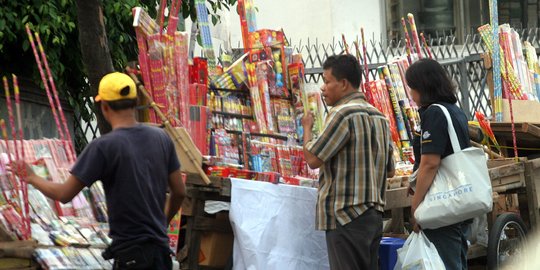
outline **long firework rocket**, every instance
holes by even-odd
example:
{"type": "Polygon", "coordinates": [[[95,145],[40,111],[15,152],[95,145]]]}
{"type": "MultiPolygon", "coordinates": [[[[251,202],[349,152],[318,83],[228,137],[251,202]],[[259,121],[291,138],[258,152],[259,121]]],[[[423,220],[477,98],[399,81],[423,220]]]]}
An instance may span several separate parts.
{"type": "Polygon", "coordinates": [[[370,88],[373,94],[373,99],[371,104],[378,108],[388,119],[389,123],[390,130],[392,137],[392,139],[399,149],[401,149],[401,142],[399,132],[397,126],[396,119],[395,115],[393,111],[391,102],[389,99],[389,94],[386,88],[385,81],[383,80],[375,80],[370,82],[370,88]]]}
{"type": "MultiPolygon", "coordinates": [[[[9,148],[7,136],[7,130],[5,125],[5,121],[4,119],[0,119],[0,132],[2,135],[2,140],[3,138],[6,145],[6,150],[9,161],[11,158],[11,154],[9,150],[9,148]]],[[[2,189],[2,193],[7,203],[10,204],[12,203],[10,197],[7,195],[6,190],[7,189],[1,188],[2,189]]],[[[13,178],[12,174],[8,175],[5,176],[10,180],[12,187],[13,185],[13,178]]],[[[11,161],[8,162],[11,163],[11,161]]]]}
{"type": "Polygon", "coordinates": [[[143,37],[153,35],[159,33],[159,26],[150,16],[145,10],[140,7],[134,7],[132,10],[133,17],[134,15],[133,25],[136,29],[140,29],[141,33],[145,35],[143,37]]]}
{"type": "MultiPolygon", "coordinates": [[[[515,126],[513,109],[512,100],[511,98],[508,98],[510,116],[511,124],[511,128],[513,145],[514,155],[516,162],[518,162],[519,158],[517,147],[517,143],[515,126]]],[[[508,87],[505,87],[505,91],[507,95],[509,95],[508,91],[509,93],[508,87]]]]}
{"type": "Polygon", "coordinates": [[[14,151],[16,159],[17,160],[19,160],[19,155],[17,143],[17,130],[15,124],[13,112],[13,110],[9,88],[9,84],[7,79],[4,75],[3,79],[3,83],[5,92],[7,108],[8,112],[9,123],[11,127],[11,133],[14,146],[14,151]]]}
{"type": "Polygon", "coordinates": [[[167,5],[167,0],[161,0],[161,2],[159,6],[159,20],[160,18],[159,25],[159,34],[161,35],[163,32],[164,25],[165,9],[167,5]]]}
{"type": "Polygon", "coordinates": [[[353,40],[354,47],[355,45],[355,50],[356,56],[359,62],[360,62],[361,58],[361,55],[359,47],[358,40],[354,41],[353,40]]]}
{"type": "MultiPolygon", "coordinates": [[[[358,41],[353,41],[354,47],[355,45],[355,49],[357,60],[358,60],[360,65],[361,65],[360,61],[361,57],[360,51],[358,43],[358,41]]],[[[365,90],[366,84],[364,83],[360,85],[361,89],[362,92],[366,93],[367,92],[366,88],[365,90]]],[[[362,70],[360,76],[362,76],[362,70]]]]}
{"type": "MultiPolygon", "coordinates": [[[[133,17],[134,15],[133,25],[135,29],[137,44],[139,51],[138,57],[140,69],[143,80],[144,85],[147,90],[151,96],[155,96],[153,92],[154,87],[152,84],[149,55],[148,52],[148,45],[145,37],[157,34],[159,30],[159,26],[155,22],[141,7],[136,7],[132,9],[133,17]]],[[[153,123],[157,123],[157,118],[153,110],[148,110],[144,115],[149,118],[145,120],[153,123]]]]}
{"type": "Polygon", "coordinates": [[[495,117],[497,122],[502,122],[503,118],[502,107],[502,92],[501,75],[500,71],[501,65],[500,45],[498,45],[500,41],[499,38],[498,8],[498,0],[492,0],[489,8],[490,12],[491,28],[491,36],[487,38],[492,46],[493,78],[495,106],[494,107],[495,117]]]}
{"type": "Polygon", "coordinates": [[[369,70],[368,66],[367,49],[364,34],[364,28],[361,28],[362,49],[363,51],[363,62],[364,64],[365,80],[367,84],[369,81],[369,70]]]}
{"type": "Polygon", "coordinates": [[[176,103],[177,97],[177,86],[175,83],[176,73],[175,75],[174,56],[174,37],[170,35],[166,34],[162,36],[162,41],[164,45],[164,67],[166,82],[165,95],[166,93],[167,106],[166,115],[170,122],[175,126],[180,126],[177,120],[178,118],[176,103]]]}
{"type": "Polygon", "coordinates": [[[25,151],[23,143],[24,138],[23,127],[22,117],[20,107],[20,94],[19,89],[18,80],[16,75],[12,74],[12,78],[14,87],[15,102],[16,106],[16,111],[17,119],[19,126],[19,139],[21,142],[21,159],[25,161],[25,151]]]}
{"type": "MultiPolygon", "coordinates": [[[[10,124],[11,128],[11,132],[13,144],[15,155],[15,160],[19,161],[20,159],[19,151],[18,149],[17,130],[14,119],[12,103],[11,102],[11,97],[9,89],[9,84],[7,79],[4,75],[3,81],[6,99],[8,114],[10,124]]],[[[16,179],[12,175],[12,183],[16,183],[16,179]]],[[[22,188],[23,182],[22,180],[17,186],[22,188]]],[[[19,189],[15,188],[14,192],[18,195],[19,189]]],[[[23,235],[26,235],[26,229],[23,225],[23,231],[24,231],[23,235]]],[[[19,206],[23,204],[22,202],[19,202],[19,206]]],[[[6,139],[6,145],[8,142],[6,139]]],[[[22,207],[21,210],[22,215],[22,207]]],[[[21,145],[22,147],[22,140],[21,145]]]]}
{"type": "Polygon", "coordinates": [[[342,34],[342,39],[344,50],[346,54],[349,54],[349,47],[346,41],[344,34],[342,34]]]}
{"type": "Polygon", "coordinates": [[[538,59],[536,53],[536,49],[532,46],[530,42],[526,41],[524,43],[526,54],[526,59],[528,67],[532,72],[533,74],[533,89],[535,89],[536,96],[537,96],[540,101],[540,66],[538,63],[538,59]]]}
{"type": "MultiPolygon", "coordinates": [[[[12,164],[13,160],[12,160],[8,137],[7,132],[7,130],[4,119],[0,119],[0,127],[2,135],[3,138],[6,145],[6,150],[9,164],[12,164]]],[[[11,186],[14,191],[14,192],[10,193],[12,194],[12,198],[17,199],[18,197],[18,193],[16,192],[18,189],[18,185],[16,180],[13,174],[9,174],[8,178],[9,178],[11,186]]],[[[6,200],[11,204],[15,204],[10,199],[10,198],[6,196],[6,200]]],[[[19,209],[21,208],[17,207],[15,207],[19,209]]]]}
{"type": "Polygon", "coordinates": [[[388,64],[389,75],[391,82],[393,86],[402,115],[407,133],[409,138],[413,138],[413,130],[414,124],[411,124],[411,120],[414,123],[413,119],[410,119],[407,113],[409,111],[410,113],[410,106],[409,101],[407,97],[399,71],[399,67],[396,63],[388,64]]]}
{"type": "Polygon", "coordinates": [[[433,57],[430,49],[427,43],[423,32],[419,34],[421,35],[420,36],[422,40],[422,42],[426,51],[427,51],[428,57],[431,59],[433,59],[433,57]]]}
{"type": "MultiPolygon", "coordinates": [[[[507,33],[502,32],[504,33],[500,33],[501,53],[501,72],[507,76],[505,77],[509,77],[510,73],[512,73],[513,77],[516,78],[516,82],[521,86],[521,84],[517,78],[515,70],[512,65],[512,58],[514,57],[511,52],[509,42],[509,38],[507,33]]],[[[503,88],[504,93],[503,98],[505,97],[509,99],[520,99],[524,96],[521,90],[519,94],[511,91],[511,86],[507,81],[503,84],[503,88]]]]}
{"type": "MultiPolygon", "coordinates": [[[[485,24],[487,25],[480,26],[478,30],[488,50],[492,55],[494,83],[495,107],[496,118],[497,116],[497,112],[500,112],[500,120],[497,121],[502,121],[502,84],[500,80],[501,76],[503,77],[505,81],[508,81],[512,94],[515,96],[521,97],[521,87],[517,78],[516,77],[512,67],[506,67],[505,62],[500,60],[504,59],[504,51],[501,46],[494,46],[491,34],[491,28],[489,24],[485,24]],[[500,96],[500,101],[496,99],[500,96]],[[495,77],[499,77],[496,81],[495,77]]],[[[495,44],[499,44],[499,38],[495,44]]],[[[498,29],[497,34],[498,36],[498,29]]]]}
{"type": "Polygon", "coordinates": [[[179,114],[180,122],[184,124],[188,122],[189,117],[187,107],[188,109],[188,93],[189,81],[188,58],[188,37],[186,33],[179,32],[175,32],[174,41],[174,59],[176,67],[175,69],[176,75],[176,79],[178,91],[178,96],[177,105],[180,110],[179,114]]]}
{"type": "Polygon", "coordinates": [[[195,5],[197,14],[198,24],[200,28],[201,39],[203,47],[204,54],[207,59],[208,63],[208,71],[209,75],[213,76],[218,74],[217,69],[217,64],[214,50],[213,48],[211,34],[209,26],[208,15],[208,11],[206,7],[206,0],[195,0],[195,5]]]}
{"type": "Polygon", "coordinates": [[[51,109],[57,128],[60,140],[63,142],[65,148],[67,148],[65,143],[64,134],[62,130],[56,110],[56,106],[54,104],[47,81],[42,65],[34,40],[33,36],[31,32],[28,23],[26,26],[26,31],[32,48],[41,78],[44,85],[44,88],[47,94],[48,99],[51,109]]]}
{"type": "Polygon", "coordinates": [[[182,1],[180,0],[174,1],[176,0],[172,0],[171,7],[169,14],[169,21],[167,27],[167,34],[173,36],[176,31],[177,26],[179,18],[178,17],[179,9],[181,5],[182,1]]]}
{"type": "Polygon", "coordinates": [[[44,51],[39,34],[39,33],[35,32],[35,36],[42,59],[44,65],[49,79],[53,96],[56,103],[63,126],[67,141],[68,141],[68,147],[66,150],[68,153],[68,157],[71,163],[75,161],[75,151],[72,138],[65,118],[59,98],[57,89],[49,67],[45,52],[44,51]]]}
{"type": "MultiPolygon", "coordinates": [[[[19,89],[18,80],[16,75],[12,74],[12,78],[14,87],[14,91],[16,112],[18,125],[19,137],[21,148],[21,160],[25,160],[26,156],[25,155],[24,138],[22,117],[21,113],[20,104],[20,94],[19,89]]],[[[21,181],[21,186],[23,194],[24,215],[22,215],[24,219],[25,229],[25,238],[30,240],[31,236],[31,230],[29,210],[30,207],[28,197],[28,187],[26,181],[21,181]]],[[[26,171],[23,171],[23,178],[27,177],[26,176],[26,171]]]]}
{"type": "Polygon", "coordinates": [[[148,37],[149,66],[152,88],[152,97],[154,101],[163,110],[167,113],[167,109],[166,90],[166,80],[164,68],[164,60],[162,48],[160,40],[161,40],[161,34],[155,34],[148,37]]]}
{"type": "Polygon", "coordinates": [[[409,125],[413,128],[416,128],[419,122],[419,119],[416,105],[412,99],[410,95],[410,90],[406,82],[405,76],[405,72],[408,67],[408,63],[406,59],[399,59],[396,63],[398,69],[397,72],[400,76],[399,80],[401,80],[403,88],[409,107],[405,109],[407,117],[409,121],[409,125]]]}
{"type": "Polygon", "coordinates": [[[411,50],[411,44],[409,35],[405,20],[402,16],[401,21],[403,28],[404,31],[406,48],[407,58],[409,65],[412,64],[412,60],[411,55],[412,51],[411,50]]]}
{"type": "MultiPolygon", "coordinates": [[[[508,106],[510,110],[510,122],[512,133],[512,141],[514,148],[514,156],[516,159],[516,163],[519,159],[517,148],[516,131],[516,127],[514,121],[514,110],[512,104],[512,98],[510,92],[508,82],[506,82],[506,84],[504,88],[503,88],[506,95],[508,99],[508,106]]],[[[511,67],[510,61],[507,57],[502,57],[501,62],[502,60],[505,64],[505,72],[508,78],[508,72],[510,72],[510,68],[508,67],[511,67]]],[[[508,37],[504,35],[502,35],[502,43],[505,44],[507,40],[504,40],[508,37]]],[[[509,54],[508,50],[508,46],[503,46],[506,50],[504,51],[508,57],[509,54]]]]}
{"type": "Polygon", "coordinates": [[[410,13],[408,13],[407,18],[408,16],[409,25],[410,23],[412,37],[415,44],[416,50],[418,54],[418,58],[420,59],[423,58],[422,54],[421,47],[418,35],[414,18],[414,15],[410,13]]]}
{"type": "Polygon", "coordinates": [[[385,81],[390,99],[392,105],[396,120],[396,122],[399,134],[402,141],[407,141],[409,140],[403,117],[401,113],[401,109],[399,107],[398,100],[393,86],[391,80],[388,67],[384,66],[379,68],[380,78],[385,81]]]}

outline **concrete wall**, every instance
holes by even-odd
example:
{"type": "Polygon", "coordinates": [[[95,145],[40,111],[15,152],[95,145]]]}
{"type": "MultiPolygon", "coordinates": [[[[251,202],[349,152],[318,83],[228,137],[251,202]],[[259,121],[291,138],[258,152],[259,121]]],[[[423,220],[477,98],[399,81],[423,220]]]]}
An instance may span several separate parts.
{"type": "MultiPolygon", "coordinates": [[[[350,44],[360,33],[360,27],[364,27],[367,38],[379,40],[381,35],[385,33],[385,5],[383,0],[345,0],[341,1],[323,0],[254,0],[258,9],[257,18],[257,29],[284,29],[286,36],[296,45],[300,39],[305,43],[309,37],[314,42],[316,38],[320,43],[330,43],[334,37],[340,41],[342,32],[350,44]]],[[[241,36],[240,21],[235,7],[230,11],[222,12],[222,20],[220,24],[211,27],[215,47],[219,48],[220,43],[224,47],[228,47],[229,43],[234,48],[241,46],[241,36]]],[[[191,22],[187,21],[186,26],[187,30],[191,29],[191,22]]]]}

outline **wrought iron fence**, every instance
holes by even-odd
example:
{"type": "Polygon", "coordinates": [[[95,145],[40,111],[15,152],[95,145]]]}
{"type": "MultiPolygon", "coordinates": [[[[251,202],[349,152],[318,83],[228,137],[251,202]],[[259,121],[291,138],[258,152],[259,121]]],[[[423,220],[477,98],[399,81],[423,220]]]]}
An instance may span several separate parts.
{"type": "MultiPolygon", "coordinates": [[[[454,35],[429,39],[428,43],[434,58],[438,60],[448,72],[457,86],[458,92],[459,105],[471,120],[474,111],[479,111],[489,116],[491,112],[489,93],[486,82],[487,74],[481,56],[486,50],[479,34],[466,36],[464,44],[458,44],[454,35]]],[[[318,83],[322,80],[322,64],[329,55],[344,53],[345,47],[342,41],[334,39],[331,44],[321,44],[308,39],[304,45],[300,40],[294,47],[295,52],[302,53],[307,82],[318,83]]],[[[384,65],[396,57],[406,55],[404,41],[387,40],[377,41],[367,41],[367,60],[370,79],[378,79],[377,67],[384,65]]],[[[540,28],[517,30],[522,40],[530,42],[540,53],[540,28]]],[[[356,48],[349,46],[349,51],[354,52],[356,48]]],[[[358,59],[363,62],[363,56],[361,52],[358,59]]],[[[423,48],[423,56],[428,54],[423,48]]]]}
{"type": "MultiPolygon", "coordinates": [[[[486,82],[487,74],[480,55],[486,51],[479,34],[467,35],[463,44],[457,44],[455,36],[449,36],[430,38],[428,42],[434,58],[438,60],[448,72],[456,84],[458,91],[459,105],[471,120],[474,111],[480,111],[487,115],[491,115],[491,109],[489,105],[489,92],[486,82]]],[[[326,44],[308,39],[305,43],[301,40],[293,45],[294,52],[302,54],[305,70],[305,78],[307,83],[322,83],[322,65],[328,56],[341,53],[345,50],[342,41],[334,39],[332,43],[326,44]]],[[[405,55],[405,46],[403,40],[372,40],[367,43],[367,53],[369,76],[373,79],[378,78],[377,67],[384,65],[396,57],[405,55]]],[[[87,111],[83,112],[75,110],[75,141],[77,150],[81,151],[87,143],[99,135],[96,121],[91,109],[93,105],[91,98],[86,98],[84,103],[78,109],[87,111]],[[92,117],[81,117],[89,113],[92,113],[92,117]]],[[[522,41],[529,41],[537,50],[537,55],[540,51],[540,27],[531,29],[518,29],[522,41]]],[[[359,60],[363,63],[363,57],[360,53],[359,60]]],[[[427,53],[424,48],[424,56],[427,53]]],[[[354,48],[349,48],[354,51],[354,48]]]]}

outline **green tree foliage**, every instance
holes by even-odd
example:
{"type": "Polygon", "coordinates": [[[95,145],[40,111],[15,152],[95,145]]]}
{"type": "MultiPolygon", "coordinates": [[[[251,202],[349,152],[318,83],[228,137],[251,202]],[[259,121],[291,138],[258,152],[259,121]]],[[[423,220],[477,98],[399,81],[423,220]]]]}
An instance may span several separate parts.
{"type": "MultiPolygon", "coordinates": [[[[24,26],[28,23],[33,31],[39,32],[46,52],[49,64],[57,86],[62,96],[67,97],[71,105],[81,113],[84,120],[90,120],[93,114],[85,109],[85,97],[92,96],[83,67],[78,36],[76,7],[74,0],[33,0],[29,1],[2,1],[0,8],[0,76],[13,73],[23,77],[30,78],[42,87],[41,80],[24,26]]],[[[116,1],[102,1],[106,29],[109,40],[109,47],[115,70],[122,70],[129,61],[137,60],[137,48],[134,31],[132,25],[132,7],[141,6],[145,8],[154,19],[158,16],[156,8],[160,0],[118,0],[116,1]]],[[[237,0],[208,0],[212,20],[215,24],[220,19],[216,14],[218,10],[229,9],[235,4],[237,0]]],[[[195,19],[194,0],[182,1],[181,15],[185,18],[195,19]]]]}

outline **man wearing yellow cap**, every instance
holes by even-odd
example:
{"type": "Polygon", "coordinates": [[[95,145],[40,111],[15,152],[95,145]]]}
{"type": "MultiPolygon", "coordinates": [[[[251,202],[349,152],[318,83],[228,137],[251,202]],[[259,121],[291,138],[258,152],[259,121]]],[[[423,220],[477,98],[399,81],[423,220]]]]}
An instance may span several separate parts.
{"type": "MultiPolygon", "coordinates": [[[[71,170],[71,174],[65,182],[60,184],[47,181],[36,175],[30,167],[26,166],[26,181],[51,198],[64,203],[68,202],[86,186],[90,186],[98,180],[102,180],[105,190],[112,244],[104,253],[105,259],[114,258],[114,269],[172,269],[172,264],[168,244],[167,225],[177,212],[185,196],[185,188],[180,175],[180,166],[172,141],[163,130],[138,123],[135,117],[135,107],[137,103],[137,93],[135,84],[130,77],[122,73],[115,72],[105,75],[100,82],[98,93],[95,99],[99,104],[106,120],[111,124],[113,131],[91,142],[80,155],[71,170]],[[170,190],[170,199],[166,202],[167,185],[170,190]]],[[[20,176],[25,175],[19,172],[20,176]]]]}

